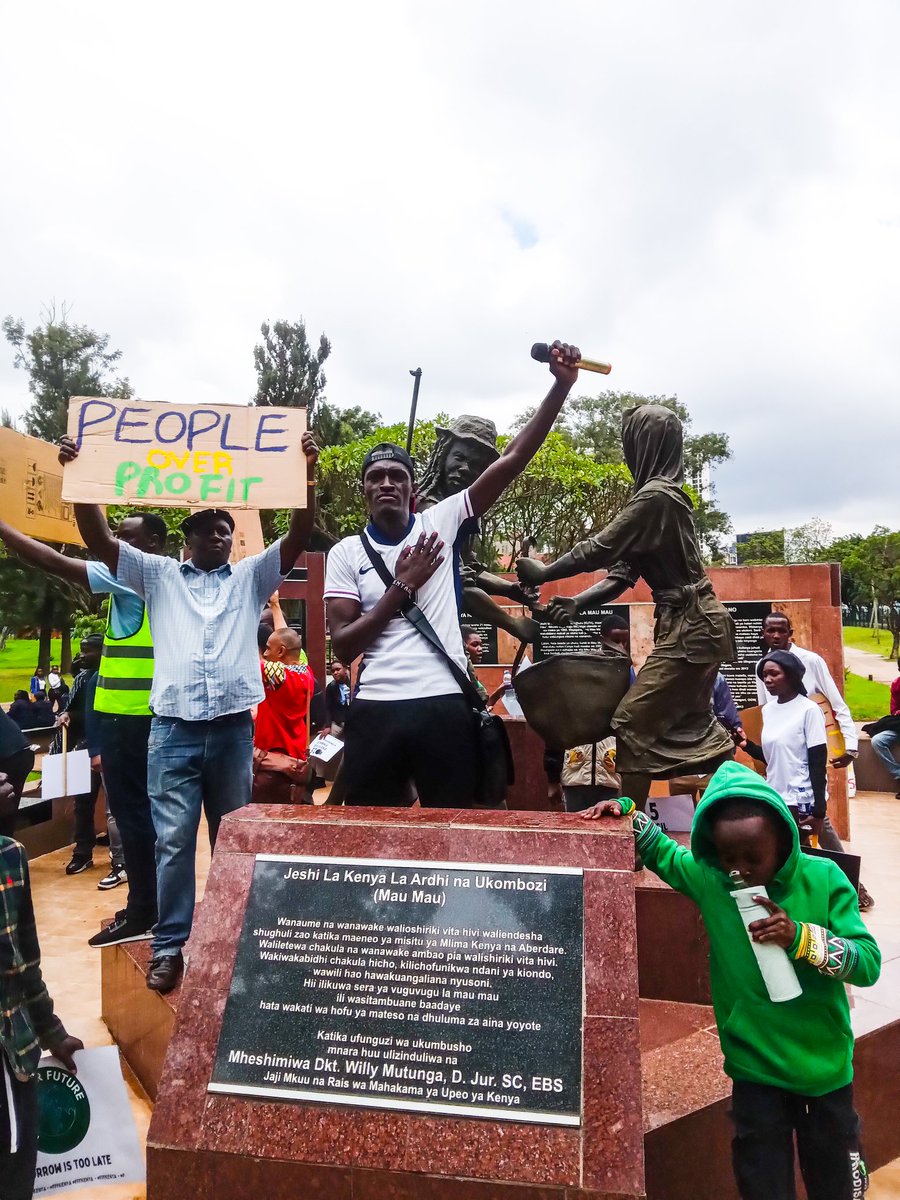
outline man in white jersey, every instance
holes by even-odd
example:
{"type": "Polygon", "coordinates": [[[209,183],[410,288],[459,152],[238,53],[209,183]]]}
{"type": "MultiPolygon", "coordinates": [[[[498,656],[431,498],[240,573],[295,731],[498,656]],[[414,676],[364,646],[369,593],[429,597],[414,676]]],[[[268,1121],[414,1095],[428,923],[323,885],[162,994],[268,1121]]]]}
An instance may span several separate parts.
{"type": "Polygon", "coordinates": [[[365,533],[373,552],[381,558],[394,580],[387,588],[372,563],[359,535],[345,538],[328,554],[325,589],[328,621],[335,655],[347,663],[364,656],[345,728],[344,767],[348,804],[402,806],[411,779],[424,806],[465,807],[473,804],[478,781],[476,730],[472,711],[447,663],[403,614],[413,602],[421,609],[451,659],[465,675],[468,668],[460,630],[453,545],[464,521],[483,515],[534,456],[553,424],[577,376],[578,348],[555,342],[549,367],[555,382],[540,407],[504,451],[469,488],[418,514],[412,511],[414,467],[403,448],[384,442],[370,451],[363,464],[362,483],[370,519],[365,533]]]}

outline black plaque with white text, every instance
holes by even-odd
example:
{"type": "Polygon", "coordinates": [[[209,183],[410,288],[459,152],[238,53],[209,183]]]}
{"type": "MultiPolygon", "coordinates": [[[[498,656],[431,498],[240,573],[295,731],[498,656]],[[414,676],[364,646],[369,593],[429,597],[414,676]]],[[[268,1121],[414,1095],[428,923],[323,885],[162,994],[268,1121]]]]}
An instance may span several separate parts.
{"type": "Polygon", "coordinates": [[[545,622],[540,623],[538,634],[533,645],[534,661],[539,661],[556,654],[597,652],[601,642],[600,626],[604,618],[615,615],[629,622],[630,606],[613,604],[586,608],[568,626],[559,626],[545,622]]]}
{"type": "Polygon", "coordinates": [[[737,656],[735,662],[721,664],[720,669],[729,684],[737,706],[739,710],[756,706],[758,702],[755,667],[763,652],[760,646],[762,620],[774,610],[771,601],[739,601],[735,602],[724,602],[724,606],[734,620],[736,632],[737,656]]]}
{"type": "Polygon", "coordinates": [[[580,869],[260,855],[256,861],[209,1090],[213,1092],[564,1125],[580,1125],[582,1052],[583,875],[580,869]]]}
{"type": "Polygon", "coordinates": [[[496,626],[472,617],[466,610],[460,612],[460,625],[469,627],[482,638],[482,665],[499,665],[498,631],[496,626]]]}

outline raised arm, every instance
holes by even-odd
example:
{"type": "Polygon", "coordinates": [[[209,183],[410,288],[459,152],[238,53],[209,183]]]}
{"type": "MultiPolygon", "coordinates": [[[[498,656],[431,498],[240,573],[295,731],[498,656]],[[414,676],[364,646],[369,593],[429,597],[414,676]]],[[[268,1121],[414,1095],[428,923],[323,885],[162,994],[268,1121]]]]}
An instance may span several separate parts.
{"type": "MultiPolygon", "coordinates": [[[[112,535],[102,509],[98,505],[74,504],[75,520],[86,546],[93,556],[104,563],[113,574],[117,573],[119,553],[119,543],[112,535]]],[[[59,462],[64,466],[78,456],[78,449],[73,439],[65,436],[60,439],[59,462]]]]}
{"type": "Polygon", "coordinates": [[[555,382],[540,406],[522,430],[509,442],[500,458],[490,465],[469,489],[470,503],[475,516],[483,515],[497,500],[509,484],[524,470],[544,441],[558,415],[578,375],[577,363],[580,357],[580,349],[556,341],[551,348],[550,370],[555,382]]]}
{"type": "Polygon", "coordinates": [[[307,549],[312,534],[316,514],[315,491],[316,483],[315,472],[319,451],[311,432],[307,431],[302,436],[302,444],[307,464],[307,507],[293,509],[289,530],[281,540],[281,570],[285,574],[292,570],[299,555],[307,549]]]}
{"type": "Polygon", "coordinates": [[[86,563],[82,560],[71,558],[13,528],[4,521],[0,520],[0,537],[9,551],[22,561],[47,573],[83,586],[88,587],[86,563]]]}

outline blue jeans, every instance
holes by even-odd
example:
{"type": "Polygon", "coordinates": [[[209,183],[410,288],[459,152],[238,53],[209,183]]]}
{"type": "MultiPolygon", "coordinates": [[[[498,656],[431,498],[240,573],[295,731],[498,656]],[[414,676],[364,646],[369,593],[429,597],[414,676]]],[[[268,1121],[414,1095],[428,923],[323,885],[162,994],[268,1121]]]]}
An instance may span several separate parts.
{"type": "Polygon", "coordinates": [[[252,783],[253,724],[249,710],[212,721],[188,721],[167,717],[153,717],[148,748],[148,789],[156,837],[158,922],[155,928],[152,948],[154,956],[172,955],[181,950],[190,936],[195,900],[195,855],[201,808],[205,811],[213,849],[221,817],[250,803],[252,783]]]}
{"type": "Polygon", "coordinates": [[[900,743],[900,733],[888,730],[874,735],[871,739],[872,748],[895,782],[900,783],[900,764],[894,756],[893,751],[900,743]]]}

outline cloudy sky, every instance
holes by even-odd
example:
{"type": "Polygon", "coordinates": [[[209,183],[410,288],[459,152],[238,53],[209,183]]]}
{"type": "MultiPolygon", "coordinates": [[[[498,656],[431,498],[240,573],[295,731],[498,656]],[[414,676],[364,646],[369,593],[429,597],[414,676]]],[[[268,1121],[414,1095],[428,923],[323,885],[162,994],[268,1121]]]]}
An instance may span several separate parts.
{"type": "MultiPolygon", "coordinates": [[[[895,329],[900,271],[900,10],[891,2],[720,0],[453,3],[242,3],[47,3],[6,8],[0,62],[4,149],[0,194],[0,309],[34,324],[51,297],[72,305],[72,319],[109,333],[141,398],[241,402],[254,392],[252,350],[261,320],[304,316],[311,334],[331,337],[327,397],[399,419],[409,407],[410,367],[423,366],[421,413],[479,411],[504,426],[544,392],[546,375],[527,355],[532,341],[562,337],[615,364],[611,378],[584,376],[585,392],[606,386],[647,393],[677,393],[695,416],[695,428],[727,430],[735,457],[717,473],[718,496],[740,530],[796,524],[819,514],[843,532],[897,524],[900,345],[895,329]]],[[[0,404],[20,413],[27,401],[26,381],[0,345],[0,404]]]]}

